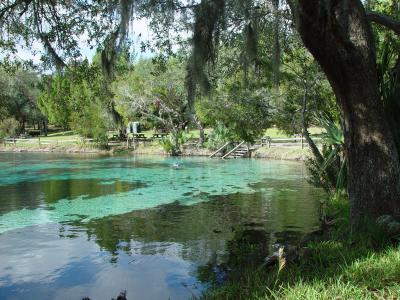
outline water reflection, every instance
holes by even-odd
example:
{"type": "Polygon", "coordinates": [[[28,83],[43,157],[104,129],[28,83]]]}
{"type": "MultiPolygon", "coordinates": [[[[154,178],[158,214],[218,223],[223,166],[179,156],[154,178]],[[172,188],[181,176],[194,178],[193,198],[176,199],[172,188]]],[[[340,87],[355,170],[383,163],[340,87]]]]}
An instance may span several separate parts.
{"type": "Polygon", "coordinates": [[[129,299],[186,299],[200,294],[210,280],[223,281],[230,270],[254,263],[265,257],[274,243],[297,239],[302,232],[314,230],[318,223],[319,199],[323,194],[306,183],[302,176],[302,165],[282,162],[254,161],[242,160],[212,163],[208,160],[185,160],[185,168],[171,171],[169,159],[136,161],[130,158],[110,158],[70,159],[64,158],[30,164],[31,172],[18,173],[29,168],[29,163],[19,163],[9,177],[0,177],[1,198],[0,212],[13,210],[21,219],[12,219],[12,214],[0,215],[0,224],[5,229],[0,235],[0,299],[80,299],[88,295],[93,299],[110,299],[123,290],[127,290],[129,299]],[[34,209],[37,219],[25,223],[22,207],[34,209]],[[108,206],[115,211],[97,213],[108,206]],[[240,178],[236,177],[238,170],[243,173],[240,178]],[[59,171],[66,165],[65,173],[59,171]],[[129,164],[131,168],[120,167],[129,164]]]}
{"type": "Polygon", "coordinates": [[[113,179],[105,181],[101,179],[93,178],[85,178],[79,179],[70,178],[66,179],[50,179],[38,181],[16,182],[18,183],[7,185],[0,185],[0,195],[5,195],[1,201],[0,210],[0,215],[12,211],[19,210],[25,208],[30,209],[34,209],[44,205],[54,203],[62,199],[72,200],[80,197],[84,199],[88,199],[106,195],[114,194],[132,191],[137,188],[141,188],[146,186],[146,184],[138,181],[124,181],[117,179],[113,179]]]}
{"type": "MultiPolygon", "coordinates": [[[[239,276],[246,273],[246,269],[253,270],[261,265],[270,252],[271,240],[271,233],[270,233],[263,229],[255,229],[245,225],[244,227],[236,231],[231,240],[226,241],[224,259],[220,259],[215,255],[205,264],[198,267],[197,272],[197,277],[201,282],[216,285],[221,285],[227,280],[228,276],[239,276]]],[[[296,236],[301,236],[298,232],[296,236]]]]}
{"type": "MultiPolygon", "coordinates": [[[[80,234],[74,239],[57,238],[56,234],[58,225],[48,226],[43,227],[24,229],[17,236],[11,232],[4,233],[0,237],[0,299],[81,299],[87,295],[94,299],[110,299],[123,290],[127,290],[130,299],[187,299],[194,295],[199,295],[203,287],[192,274],[196,271],[193,264],[174,255],[174,247],[180,247],[176,244],[171,245],[169,253],[161,255],[129,255],[122,251],[118,255],[119,259],[118,264],[110,264],[110,254],[106,251],[101,251],[95,243],[87,239],[86,234],[80,234]]],[[[141,247],[148,247],[142,243],[141,247]]]]}
{"type": "Polygon", "coordinates": [[[287,191],[276,198],[271,198],[261,191],[250,194],[237,193],[223,196],[209,196],[209,201],[199,203],[189,206],[175,202],[152,209],[135,211],[129,213],[92,220],[88,222],[74,221],[63,223],[67,225],[84,228],[88,237],[94,240],[101,248],[117,256],[120,251],[124,251],[129,254],[142,254],[147,255],[162,254],[168,249],[169,243],[178,243],[182,245],[177,254],[184,259],[194,261],[198,263],[206,263],[212,255],[222,253],[226,243],[234,238],[236,231],[241,229],[244,225],[252,229],[261,229],[275,234],[270,238],[273,242],[284,239],[291,239],[297,237],[299,232],[310,231],[316,228],[317,224],[318,204],[313,201],[309,202],[303,201],[301,197],[289,197],[293,193],[301,193],[305,200],[310,195],[311,189],[305,188],[291,192],[287,191]],[[279,236],[282,230],[286,230],[286,236],[279,236]],[[304,214],[316,216],[312,218],[304,218],[304,214]],[[149,246],[142,248],[142,243],[149,246]],[[284,202],[279,198],[285,196],[284,202]],[[293,230],[291,236],[288,228],[293,230]],[[136,246],[139,240],[139,247],[136,246]]]}

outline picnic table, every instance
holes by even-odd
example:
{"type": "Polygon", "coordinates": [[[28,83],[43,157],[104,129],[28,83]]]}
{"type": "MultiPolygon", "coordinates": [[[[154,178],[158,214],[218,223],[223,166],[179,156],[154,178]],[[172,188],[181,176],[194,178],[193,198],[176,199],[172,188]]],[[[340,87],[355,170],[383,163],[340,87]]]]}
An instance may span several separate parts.
{"type": "Polygon", "coordinates": [[[135,133],[134,135],[133,133],[133,137],[139,139],[146,139],[145,134],[141,133],[135,133]]]}
{"type": "Polygon", "coordinates": [[[36,136],[40,136],[41,132],[40,130],[29,130],[28,133],[28,135],[33,137],[36,136]]]}
{"type": "Polygon", "coordinates": [[[118,142],[116,143],[123,141],[125,141],[127,136],[124,134],[112,134],[111,138],[108,140],[112,142],[118,142]]]}
{"type": "Polygon", "coordinates": [[[153,136],[153,138],[162,139],[167,136],[168,136],[168,133],[154,133],[153,136]]]}

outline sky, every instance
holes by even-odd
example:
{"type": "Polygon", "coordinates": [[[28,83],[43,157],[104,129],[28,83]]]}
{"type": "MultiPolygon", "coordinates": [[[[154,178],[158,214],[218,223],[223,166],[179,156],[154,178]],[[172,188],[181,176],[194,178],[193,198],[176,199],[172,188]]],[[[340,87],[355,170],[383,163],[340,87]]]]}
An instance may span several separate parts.
{"type": "MultiPolygon", "coordinates": [[[[132,37],[135,56],[136,59],[145,58],[149,57],[154,54],[148,51],[146,52],[141,52],[140,47],[140,43],[147,40],[151,39],[152,35],[151,29],[149,28],[147,19],[138,19],[132,21],[130,27],[130,34],[132,37]]],[[[14,55],[16,60],[32,60],[35,64],[40,63],[41,56],[44,51],[42,44],[38,41],[35,41],[31,47],[25,47],[22,43],[17,46],[17,53],[14,55]]],[[[87,58],[90,62],[91,61],[96,51],[96,48],[90,49],[87,40],[87,36],[83,35],[79,40],[78,44],[83,58],[87,58]]],[[[0,59],[5,56],[0,53],[0,59]]]]}

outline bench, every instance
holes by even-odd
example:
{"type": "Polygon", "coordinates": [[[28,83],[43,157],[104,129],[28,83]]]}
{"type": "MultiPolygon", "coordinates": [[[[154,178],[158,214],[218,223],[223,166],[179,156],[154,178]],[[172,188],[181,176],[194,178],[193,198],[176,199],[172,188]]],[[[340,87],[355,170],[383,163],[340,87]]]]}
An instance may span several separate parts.
{"type": "Polygon", "coordinates": [[[28,133],[28,135],[33,137],[40,136],[41,132],[40,130],[29,130],[28,133]]]}

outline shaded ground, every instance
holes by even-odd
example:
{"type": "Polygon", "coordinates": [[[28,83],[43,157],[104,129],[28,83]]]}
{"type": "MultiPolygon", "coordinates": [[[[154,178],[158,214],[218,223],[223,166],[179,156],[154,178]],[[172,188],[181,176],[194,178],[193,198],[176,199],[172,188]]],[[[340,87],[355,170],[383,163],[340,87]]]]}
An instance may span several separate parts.
{"type": "Polygon", "coordinates": [[[211,282],[212,288],[201,298],[206,299],[338,299],[400,299],[400,244],[398,239],[390,239],[373,227],[366,229],[365,233],[352,237],[347,229],[347,221],[343,222],[315,241],[305,243],[308,254],[292,261],[287,260],[282,266],[265,267],[261,259],[253,260],[251,264],[240,258],[252,253],[258,254],[264,251],[260,238],[255,239],[246,238],[247,234],[244,232],[229,243],[227,247],[235,258],[232,265],[224,266],[217,266],[210,264],[207,270],[201,270],[204,280],[211,282]],[[218,280],[218,271],[222,269],[227,271],[225,276],[227,280],[222,285],[218,280]],[[239,265],[242,260],[243,265],[239,265]]]}

